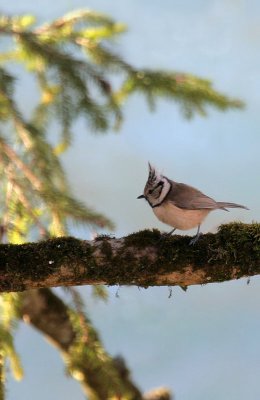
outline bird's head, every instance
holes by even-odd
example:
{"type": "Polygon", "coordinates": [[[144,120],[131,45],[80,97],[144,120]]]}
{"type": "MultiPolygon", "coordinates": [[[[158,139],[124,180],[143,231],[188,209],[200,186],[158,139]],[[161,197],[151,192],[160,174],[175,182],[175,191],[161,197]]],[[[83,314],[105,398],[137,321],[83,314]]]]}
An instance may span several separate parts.
{"type": "Polygon", "coordinates": [[[137,197],[138,199],[142,199],[143,198],[147,200],[151,207],[153,207],[161,203],[167,194],[170,188],[170,184],[167,178],[159,173],[158,172],[150,163],[148,163],[149,169],[149,173],[147,181],[144,190],[143,194],[137,197]]]}

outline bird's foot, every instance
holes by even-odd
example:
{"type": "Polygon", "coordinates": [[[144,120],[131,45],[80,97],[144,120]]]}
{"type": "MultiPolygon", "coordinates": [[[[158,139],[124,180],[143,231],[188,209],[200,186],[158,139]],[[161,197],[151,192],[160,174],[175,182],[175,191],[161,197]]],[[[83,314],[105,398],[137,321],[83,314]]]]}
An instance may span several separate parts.
{"type": "Polygon", "coordinates": [[[172,233],[177,229],[175,228],[169,232],[165,233],[162,233],[160,238],[159,241],[161,241],[172,235],[172,233]]]}
{"type": "Polygon", "coordinates": [[[190,240],[189,245],[195,245],[199,239],[202,234],[203,233],[198,232],[200,233],[197,233],[195,237],[191,239],[191,242],[190,240]]]}

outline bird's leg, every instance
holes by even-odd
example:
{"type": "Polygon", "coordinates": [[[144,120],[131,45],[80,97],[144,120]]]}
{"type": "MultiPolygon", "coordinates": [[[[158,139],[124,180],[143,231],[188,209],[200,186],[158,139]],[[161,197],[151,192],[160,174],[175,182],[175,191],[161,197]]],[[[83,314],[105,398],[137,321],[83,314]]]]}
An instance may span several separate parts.
{"type": "Polygon", "coordinates": [[[166,233],[166,236],[170,236],[173,234],[171,233],[175,233],[173,232],[177,229],[175,228],[168,233],[166,233]]]}
{"type": "Polygon", "coordinates": [[[192,245],[194,245],[199,239],[199,238],[202,234],[200,232],[200,223],[198,226],[198,229],[195,237],[191,240],[189,244],[192,245]]]}
{"type": "Polygon", "coordinates": [[[160,241],[163,239],[164,239],[172,235],[172,234],[176,229],[175,227],[174,229],[167,233],[163,233],[161,236],[160,241]]]}

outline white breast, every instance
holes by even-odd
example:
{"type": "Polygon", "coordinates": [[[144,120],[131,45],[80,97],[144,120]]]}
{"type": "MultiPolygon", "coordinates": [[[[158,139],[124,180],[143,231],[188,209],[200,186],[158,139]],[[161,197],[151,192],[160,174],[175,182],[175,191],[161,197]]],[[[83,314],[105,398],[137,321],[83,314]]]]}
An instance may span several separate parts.
{"type": "Polygon", "coordinates": [[[161,205],[157,207],[153,208],[153,210],[158,219],[164,223],[169,225],[177,229],[184,230],[188,230],[198,226],[201,223],[211,210],[210,209],[192,210],[187,210],[179,208],[175,206],[171,203],[166,201],[161,205]]]}

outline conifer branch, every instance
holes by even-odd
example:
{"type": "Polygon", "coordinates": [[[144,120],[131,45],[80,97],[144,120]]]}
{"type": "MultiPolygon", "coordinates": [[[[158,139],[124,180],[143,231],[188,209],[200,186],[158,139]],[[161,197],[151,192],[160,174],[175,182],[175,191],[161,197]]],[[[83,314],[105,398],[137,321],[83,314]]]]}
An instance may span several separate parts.
{"type": "Polygon", "coordinates": [[[80,114],[85,115],[91,123],[92,128],[103,131],[109,127],[110,118],[122,119],[122,104],[130,95],[136,92],[142,93],[147,100],[152,109],[157,99],[166,98],[178,103],[185,117],[190,118],[195,114],[206,115],[208,106],[212,106],[223,111],[233,108],[241,108],[245,105],[239,100],[230,98],[214,89],[210,81],[185,73],[135,68],[105,45],[107,39],[124,30],[111,19],[103,15],[85,10],[78,10],[41,27],[29,30],[24,24],[21,16],[20,25],[17,19],[8,17],[0,19],[0,33],[9,34],[17,39],[16,44],[17,58],[25,64],[30,66],[36,75],[42,70],[46,73],[55,71],[54,77],[46,79],[50,87],[53,84],[58,85],[59,89],[49,106],[58,110],[57,116],[63,125],[63,129],[68,130],[73,120],[80,114]],[[107,103],[100,104],[100,99],[92,95],[89,88],[88,80],[92,80],[100,89],[107,103]],[[117,92],[112,90],[108,73],[115,72],[121,76],[121,86],[117,92]],[[64,43],[70,45],[75,45],[85,50],[85,58],[75,56],[63,47],[64,43]],[[76,23],[81,22],[97,25],[97,30],[87,25],[85,29],[77,30],[76,23]],[[63,112],[63,98],[66,98],[70,118],[66,118],[66,113],[63,112]]]}
{"type": "Polygon", "coordinates": [[[106,400],[110,398],[123,398],[131,400],[142,400],[142,395],[138,388],[132,383],[128,373],[123,375],[115,360],[110,357],[103,347],[97,333],[88,319],[84,315],[83,320],[63,303],[61,299],[48,289],[39,289],[24,293],[21,310],[21,315],[24,321],[29,323],[45,335],[51,342],[61,353],[67,366],[68,371],[81,385],[85,394],[91,399],[106,400]]]}
{"type": "Polygon", "coordinates": [[[128,369],[124,361],[121,357],[112,358],[105,350],[93,326],[88,318],[84,315],[75,313],[58,297],[50,289],[39,289],[25,292],[22,297],[22,303],[20,309],[21,318],[45,335],[48,339],[61,353],[67,366],[68,371],[81,385],[85,394],[87,394],[89,399],[104,400],[111,398],[133,400],[153,399],[160,400],[171,399],[168,389],[160,390],[156,390],[143,397],[140,391],[133,382],[128,369]],[[157,394],[157,397],[152,397],[152,393],[157,394]],[[164,397],[167,392],[168,397],[164,397]]]}
{"type": "Polygon", "coordinates": [[[61,238],[51,239],[43,242],[20,245],[0,245],[0,291],[21,291],[33,288],[93,284],[150,286],[161,285],[185,287],[191,285],[225,281],[260,274],[260,224],[253,224],[231,223],[220,227],[219,232],[215,234],[205,234],[195,246],[189,246],[189,238],[185,236],[175,236],[161,240],[159,231],[144,231],[119,239],[102,236],[93,241],[84,241],[73,238],[61,238]]]}
{"type": "Polygon", "coordinates": [[[15,192],[17,193],[19,200],[22,204],[26,210],[28,214],[32,218],[33,222],[38,229],[39,229],[40,235],[41,236],[46,238],[50,235],[49,234],[47,230],[35,213],[34,208],[30,203],[29,199],[26,197],[25,192],[21,186],[14,179],[9,176],[9,181],[13,186],[15,192]]]}
{"type": "Polygon", "coordinates": [[[10,160],[12,162],[15,164],[17,168],[21,170],[26,178],[30,181],[32,185],[37,191],[41,191],[43,188],[42,182],[40,180],[32,171],[22,160],[16,152],[2,139],[0,139],[0,146],[1,150],[10,160]]]}

